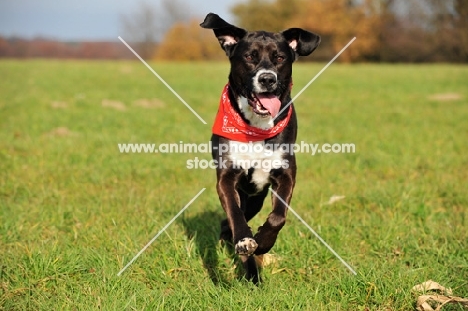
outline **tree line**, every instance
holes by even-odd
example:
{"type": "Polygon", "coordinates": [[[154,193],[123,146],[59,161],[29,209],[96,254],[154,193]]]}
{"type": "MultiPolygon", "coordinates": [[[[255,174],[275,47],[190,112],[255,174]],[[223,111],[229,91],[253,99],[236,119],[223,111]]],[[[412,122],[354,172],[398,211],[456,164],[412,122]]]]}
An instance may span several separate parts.
{"type": "MultiPolygon", "coordinates": [[[[356,35],[357,41],[339,57],[340,61],[351,62],[468,62],[468,0],[247,0],[234,5],[231,10],[235,18],[231,23],[249,30],[260,30],[279,31],[292,27],[300,27],[318,33],[322,38],[321,45],[312,56],[303,59],[303,61],[329,61],[348,42],[356,35]]],[[[187,61],[224,59],[225,55],[221,50],[212,32],[199,27],[202,17],[190,18],[187,7],[179,0],[162,0],[159,9],[146,2],[141,2],[134,11],[120,17],[125,39],[133,45],[139,54],[146,59],[187,61]]],[[[44,57],[67,58],[107,58],[116,59],[133,57],[120,42],[75,42],[69,43],[43,39],[26,40],[18,38],[0,38],[0,57],[44,57]]]]}
{"type": "Polygon", "coordinates": [[[121,42],[64,42],[42,38],[37,38],[29,40],[16,37],[5,38],[0,36],[0,57],[11,58],[33,58],[82,59],[134,59],[133,55],[121,42]]]}
{"type": "MultiPolygon", "coordinates": [[[[322,41],[320,48],[307,60],[325,61],[332,58],[350,40],[356,35],[357,39],[350,48],[343,53],[339,60],[349,62],[468,62],[468,0],[250,0],[236,5],[231,9],[237,20],[231,22],[241,27],[251,30],[261,30],[279,31],[292,27],[299,27],[311,30],[321,35],[322,41]]],[[[216,59],[224,55],[216,50],[217,42],[210,37],[212,33],[199,28],[199,20],[182,23],[176,23],[168,32],[154,54],[154,58],[167,60],[176,59],[192,60],[199,59],[216,59]]]]}

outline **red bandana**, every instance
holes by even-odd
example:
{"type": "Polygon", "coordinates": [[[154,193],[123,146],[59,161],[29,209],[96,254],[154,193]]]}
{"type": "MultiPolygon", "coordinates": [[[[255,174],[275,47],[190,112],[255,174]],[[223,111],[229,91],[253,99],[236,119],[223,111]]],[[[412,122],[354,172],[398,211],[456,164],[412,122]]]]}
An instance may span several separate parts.
{"type": "Polygon", "coordinates": [[[229,83],[224,87],[220,101],[220,105],[218,110],[212,130],[213,133],[229,139],[241,142],[259,141],[271,138],[280,133],[287,125],[292,114],[292,106],[289,107],[287,117],[279,122],[272,128],[265,130],[248,125],[232,106],[228,95],[229,83]]]}

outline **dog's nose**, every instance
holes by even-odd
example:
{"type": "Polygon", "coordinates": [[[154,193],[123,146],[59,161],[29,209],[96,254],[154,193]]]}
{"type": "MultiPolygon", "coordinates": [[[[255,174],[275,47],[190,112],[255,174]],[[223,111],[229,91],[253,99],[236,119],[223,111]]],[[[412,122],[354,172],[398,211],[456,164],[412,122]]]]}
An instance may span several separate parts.
{"type": "Polygon", "coordinates": [[[272,87],[276,82],[276,77],[274,74],[270,73],[261,73],[258,78],[258,82],[263,86],[269,88],[267,87],[272,87]]]}

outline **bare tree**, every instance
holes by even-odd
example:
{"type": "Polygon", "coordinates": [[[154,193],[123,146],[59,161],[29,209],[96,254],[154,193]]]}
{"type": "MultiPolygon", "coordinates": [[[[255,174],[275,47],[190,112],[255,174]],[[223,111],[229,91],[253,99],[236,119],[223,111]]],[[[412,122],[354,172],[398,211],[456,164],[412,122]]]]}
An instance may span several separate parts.
{"type": "Polygon", "coordinates": [[[135,11],[129,13],[121,16],[121,21],[123,29],[123,35],[126,41],[134,42],[141,57],[145,59],[151,58],[154,54],[156,43],[161,41],[166,33],[171,27],[175,23],[188,20],[190,16],[190,11],[185,3],[183,3],[179,0],[161,0],[158,6],[146,1],[139,2],[135,11]]]}
{"type": "Polygon", "coordinates": [[[190,20],[190,9],[188,6],[187,2],[183,3],[182,1],[178,0],[161,0],[162,9],[165,24],[167,28],[165,29],[164,33],[166,33],[169,28],[174,24],[178,22],[182,22],[190,20]]]}

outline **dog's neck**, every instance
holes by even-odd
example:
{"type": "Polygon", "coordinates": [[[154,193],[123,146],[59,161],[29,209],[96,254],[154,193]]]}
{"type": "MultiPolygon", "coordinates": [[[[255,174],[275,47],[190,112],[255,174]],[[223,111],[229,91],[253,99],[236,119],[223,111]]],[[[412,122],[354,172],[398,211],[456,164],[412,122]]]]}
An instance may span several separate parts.
{"type": "Polygon", "coordinates": [[[238,106],[234,101],[232,92],[229,84],[227,84],[223,90],[220,101],[220,106],[212,129],[213,133],[232,140],[244,142],[265,140],[273,137],[282,132],[289,123],[290,120],[293,113],[293,107],[291,106],[281,114],[281,118],[276,118],[275,120],[271,120],[274,125],[266,129],[259,128],[253,125],[245,119],[238,106]]]}

